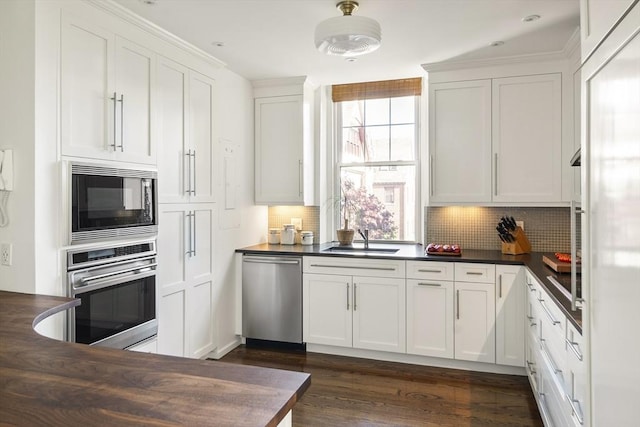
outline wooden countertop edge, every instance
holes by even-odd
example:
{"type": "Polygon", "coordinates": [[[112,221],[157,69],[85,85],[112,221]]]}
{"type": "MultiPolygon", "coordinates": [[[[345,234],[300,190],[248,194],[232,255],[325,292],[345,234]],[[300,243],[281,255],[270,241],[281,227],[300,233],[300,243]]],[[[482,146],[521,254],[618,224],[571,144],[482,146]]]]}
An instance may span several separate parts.
{"type": "Polygon", "coordinates": [[[310,385],[310,374],[304,373],[153,354],[133,352],[58,341],[42,336],[33,329],[38,323],[50,316],[78,305],[81,301],[70,298],[0,291],[0,368],[2,380],[0,390],[0,419],[8,425],[65,425],[97,422],[102,425],[202,425],[204,420],[213,420],[216,425],[277,426],[297,402],[310,385]]]}

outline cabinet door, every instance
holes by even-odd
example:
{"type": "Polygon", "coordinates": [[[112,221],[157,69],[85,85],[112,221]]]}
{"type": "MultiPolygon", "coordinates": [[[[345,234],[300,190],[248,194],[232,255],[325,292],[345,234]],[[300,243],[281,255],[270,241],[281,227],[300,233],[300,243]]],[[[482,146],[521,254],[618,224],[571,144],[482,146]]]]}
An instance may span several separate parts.
{"type": "Polygon", "coordinates": [[[354,276],[353,281],[353,348],[405,353],[406,349],[406,323],[405,280],[401,279],[366,277],[354,276]]]}
{"type": "Polygon", "coordinates": [[[477,80],[475,81],[433,84],[429,88],[429,126],[430,130],[429,151],[430,203],[469,202],[491,202],[491,80],[477,80]]]}
{"type": "Polygon", "coordinates": [[[188,277],[192,280],[199,282],[206,278],[211,277],[213,270],[213,245],[214,239],[213,232],[215,228],[216,214],[215,208],[210,204],[204,204],[200,205],[190,205],[191,209],[187,215],[191,215],[187,220],[185,233],[192,235],[187,236],[187,252],[191,247],[191,252],[188,253],[187,264],[188,277]]]}
{"type": "Polygon", "coordinates": [[[428,356],[448,358],[453,358],[454,340],[453,329],[454,315],[453,310],[454,306],[453,299],[453,282],[447,281],[419,280],[407,279],[407,353],[428,356]]]}
{"type": "Polygon", "coordinates": [[[586,60],[589,55],[596,47],[614,25],[618,19],[622,17],[625,11],[633,2],[633,0],[580,0],[580,19],[581,41],[581,51],[582,61],[586,60]]]}
{"type": "Polygon", "coordinates": [[[158,353],[161,354],[183,357],[187,348],[186,341],[186,332],[187,324],[186,320],[187,308],[187,293],[182,283],[174,286],[164,288],[159,298],[158,327],[158,353]]]}
{"type": "Polygon", "coordinates": [[[304,204],[302,181],[303,167],[303,95],[295,95],[255,99],[255,200],[257,204],[304,204]]]}
{"type": "Polygon", "coordinates": [[[201,358],[205,356],[215,348],[214,330],[213,287],[213,281],[209,280],[204,282],[193,285],[189,289],[188,322],[188,349],[187,357],[197,358],[201,358]]]}
{"type": "Polygon", "coordinates": [[[157,100],[158,105],[159,137],[160,144],[158,156],[159,189],[158,191],[160,203],[167,203],[184,202],[188,200],[187,187],[187,163],[191,159],[186,157],[188,148],[186,122],[188,118],[187,100],[188,72],[187,68],[161,57],[158,61],[157,82],[158,91],[157,100]]]}
{"type": "Polygon", "coordinates": [[[456,319],[454,324],[455,338],[455,359],[495,363],[495,285],[488,283],[477,283],[455,282],[456,319]]]}
{"type": "Polygon", "coordinates": [[[189,138],[192,155],[189,173],[191,181],[190,185],[192,190],[191,197],[191,202],[215,202],[215,173],[217,169],[214,163],[214,129],[213,114],[215,81],[206,76],[190,71],[189,84],[189,138]]]}
{"type": "Polygon", "coordinates": [[[562,139],[561,120],[561,74],[541,75],[495,79],[492,83],[492,126],[494,178],[493,202],[561,202],[562,139]]]}
{"type": "Polygon", "coordinates": [[[524,367],[525,359],[525,294],[524,267],[497,265],[496,270],[497,281],[496,288],[496,364],[524,367]]]}
{"type": "Polygon", "coordinates": [[[152,127],[155,123],[152,116],[152,104],[156,100],[152,98],[155,82],[155,54],[144,48],[122,38],[116,37],[116,90],[118,98],[118,111],[116,111],[116,127],[119,131],[115,138],[117,142],[116,158],[123,161],[139,163],[156,164],[156,156],[155,143],[152,137],[152,127]]]}
{"type": "Polygon", "coordinates": [[[62,20],[61,49],[61,134],[62,154],[82,157],[111,159],[115,150],[114,111],[117,102],[112,98],[115,91],[114,72],[114,35],[89,21],[75,17],[65,13],[62,20]]]}
{"type": "Polygon", "coordinates": [[[305,342],[310,343],[348,347],[352,347],[352,283],[351,276],[312,274],[303,274],[303,337],[305,342]]]}

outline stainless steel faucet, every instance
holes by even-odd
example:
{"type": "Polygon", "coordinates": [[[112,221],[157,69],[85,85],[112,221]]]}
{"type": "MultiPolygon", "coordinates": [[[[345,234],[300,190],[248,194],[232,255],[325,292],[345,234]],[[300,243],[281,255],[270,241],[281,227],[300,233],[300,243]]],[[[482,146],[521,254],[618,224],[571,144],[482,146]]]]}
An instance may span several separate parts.
{"type": "Polygon", "coordinates": [[[364,234],[360,229],[357,229],[358,233],[363,237],[364,241],[364,248],[367,249],[369,248],[369,235],[368,237],[369,230],[367,229],[364,230],[364,234]]]}

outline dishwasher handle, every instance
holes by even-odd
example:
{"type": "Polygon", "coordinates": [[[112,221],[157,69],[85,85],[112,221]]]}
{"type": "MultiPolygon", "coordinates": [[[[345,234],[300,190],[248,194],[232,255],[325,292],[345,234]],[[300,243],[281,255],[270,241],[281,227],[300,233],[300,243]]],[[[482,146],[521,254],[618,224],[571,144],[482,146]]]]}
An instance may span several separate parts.
{"type": "Polygon", "coordinates": [[[247,258],[243,258],[243,262],[250,263],[273,264],[283,264],[296,265],[300,264],[300,259],[293,259],[271,258],[247,258]]]}

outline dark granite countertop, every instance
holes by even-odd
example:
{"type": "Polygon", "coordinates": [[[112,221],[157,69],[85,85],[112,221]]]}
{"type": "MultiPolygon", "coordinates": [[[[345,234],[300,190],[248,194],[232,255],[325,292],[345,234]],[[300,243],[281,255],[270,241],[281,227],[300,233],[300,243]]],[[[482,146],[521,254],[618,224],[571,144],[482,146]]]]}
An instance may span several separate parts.
{"type": "Polygon", "coordinates": [[[80,301],[67,298],[0,291],[0,424],[19,426],[78,426],[82,425],[119,426],[187,426],[204,425],[229,426],[276,426],[293,407],[310,384],[310,375],[305,373],[135,352],[59,341],[40,336],[33,328],[38,322],[52,314],[78,305],[80,301]]]}
{"type": "MultiPolygon", "coordinates": [[[[394,253],[373,253],[363,254],[358,252],[351,254],[326,252],[326,249],[337,246],[338,242],[328,242],[328,243],[309,245],[287,245],[259,244],[235,250],[238,253],[260,255],[269,255],[349,257],[393,259],[409,260],[505,264],[518,265],[525,265],[538,280],[574,326],[581,332],[582,328],[582,310],[571,311],[571,300],[565,294],[570,288],[570,274],[558,274],[543,263],[542,257],[544,253],[535,252],[530,254],[518,255],[507,255],[498,250],[487,250],[463,249],[460,256],[432,255],[426,255],[422,244],[370,244],[371,248],[388,248],[399,249],[394,253]],[[554,277],[565,289],[564,293],[548,280],[548,276],[554,277]]],[[[353,246],[361,248],[362,244],[356,244],[353,246]]],[[[580,286],[580,276],[578,276],[578,286],[580,286]]]]}

